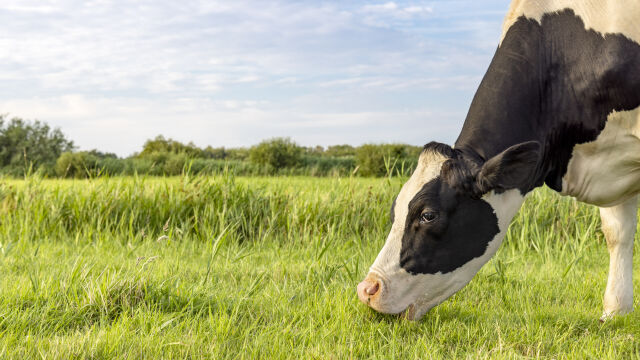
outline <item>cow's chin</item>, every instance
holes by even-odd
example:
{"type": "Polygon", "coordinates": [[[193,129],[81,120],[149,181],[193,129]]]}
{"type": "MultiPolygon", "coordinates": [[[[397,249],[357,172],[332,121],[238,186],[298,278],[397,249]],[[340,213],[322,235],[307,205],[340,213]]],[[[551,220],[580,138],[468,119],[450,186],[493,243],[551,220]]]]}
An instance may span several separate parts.
{"type": "Polygon", "coordinates": [[[436,296],[425,296],[419,297],[416,301],[412,303],[404,310],[400,312],[400,316],[405,319],[413,321],[419,320],[430,310],[450,297],[463,287],[466,283],[461,284],[455,284],[444,292],[436,296]]]}
{"type": "Polygon", "coordinates": [[[411,321],[417,321],[421,319],[433,306],[420,306],[415,303],[412,304],[399,314],[400,317],[411,321]]]}
{"type": "Polygon", "coordinates": [[[369,306],[376,311],[387,314],[397,315],[402,318],[414,321],[420,320],[427,312],[453,294],[453,291],[445,296],[440,296],[434,299],[432,296],[424,296],[418,297],[415,301],[411,302],[407,305],[401,305],[396,303],[395,306],[386,307],[376,303],[375,302],[369,303],[369,306]]]}
{"type": "Polygon", "coordinates": [[[421,319],[426,313],[434,307],[439,304],[446,299],[433,299],[424,297],[411,304],[403,311],[399,314],[402,318],[413,321],[417,321],[421,319]]]}

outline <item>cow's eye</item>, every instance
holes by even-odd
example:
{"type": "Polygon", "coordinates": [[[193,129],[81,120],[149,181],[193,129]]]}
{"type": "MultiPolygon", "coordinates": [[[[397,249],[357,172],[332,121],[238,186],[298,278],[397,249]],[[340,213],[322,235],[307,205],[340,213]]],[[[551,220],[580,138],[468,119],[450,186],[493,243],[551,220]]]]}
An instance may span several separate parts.
{"type": "Polygon", "coordinates": [[[420,217],[420,223],[423,224],[428,223],[434,221],[437,217],[437,213],[432,211],[429,211],[422,213],[420,217]]]}

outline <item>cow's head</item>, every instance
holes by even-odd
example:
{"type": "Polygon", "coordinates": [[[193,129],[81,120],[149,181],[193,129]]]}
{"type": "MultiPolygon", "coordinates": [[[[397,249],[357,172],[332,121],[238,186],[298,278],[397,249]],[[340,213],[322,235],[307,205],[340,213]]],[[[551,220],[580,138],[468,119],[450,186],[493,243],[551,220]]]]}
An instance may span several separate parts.
{"type": "Polygon", "coordinates": [[[403,312],[407,318],[418,319],[431,308],[445,300],[468,283],[477,272],[495,253],[501,243],[510,222],[524,200],[521,189],[527,189],[531,186],[533,174],[540,156],[540,145],[536,142],[526,142],[509,148],[484,163],[467,160],[456,151],[444,144],[429,143],[421,153],[416,170],[402,188],[392,206],[391,213],[392,227],[384,246],[371,267],[368,275],[357,287],[358,295],[361,300],[377,311],[395,314],[403,312]]]}

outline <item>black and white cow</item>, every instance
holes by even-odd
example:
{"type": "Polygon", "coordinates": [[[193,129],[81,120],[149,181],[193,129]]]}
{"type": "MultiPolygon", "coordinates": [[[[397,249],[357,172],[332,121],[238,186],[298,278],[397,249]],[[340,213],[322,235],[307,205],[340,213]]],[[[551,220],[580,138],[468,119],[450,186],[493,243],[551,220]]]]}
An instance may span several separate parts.
{"type": "Polygon", "coordinates": [[[498,250],[510,222],[531,190],[544,184],[561,193],[600,207],[602,227],[610,254],[610,271],[604,299],[604,318],[632,311],[632,257],[640,180],[640,0],[514,0],[504,22],[501,42],[473,100],[463,127],[454,147],[437,143],[425,145],[416,170],[395,199],[392,210],[392,227],[385,244],[364,280],[357,287],[359,298],[374,309],[384,313],[402,313],[408,318],[417,319],[466,285],[478,271],[498,250]]]}

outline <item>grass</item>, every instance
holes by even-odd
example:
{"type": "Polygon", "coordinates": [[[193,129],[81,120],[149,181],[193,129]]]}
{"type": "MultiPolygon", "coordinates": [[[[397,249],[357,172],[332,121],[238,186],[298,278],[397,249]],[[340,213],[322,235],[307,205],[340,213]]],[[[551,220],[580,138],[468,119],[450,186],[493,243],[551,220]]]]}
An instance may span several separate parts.
{"type": "MultiPolygon", "coordinates": [[[[628,359],[640,357],[640,311],[603,323],[599,322],[609,260],[596,209],[558,196],[547,189],[539,189],[527,199],[499,252],[465,288],[416,323],[376,313],[359,303],[354,290],[380,249],[389,227],[388,212],[392,200],[402,184],[402,179],[239,178],[228,175],[217,177],[148,178],[138,177],[85,180],[4,180],[0,182],[0,358],[30,359],[107,358],[312,358],[331,359],[354,358],[560,358],[628,359]]],[[[635,260],[636,278],[640,267],[635,260]]]]}

